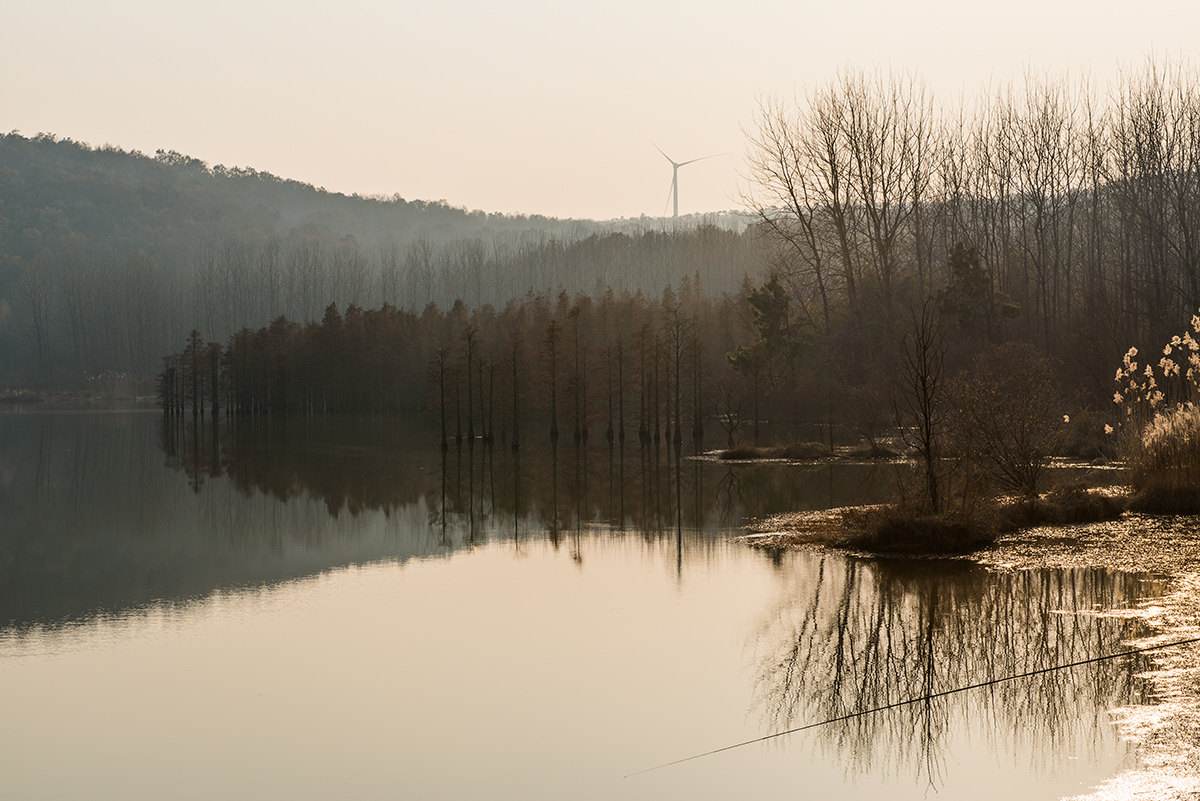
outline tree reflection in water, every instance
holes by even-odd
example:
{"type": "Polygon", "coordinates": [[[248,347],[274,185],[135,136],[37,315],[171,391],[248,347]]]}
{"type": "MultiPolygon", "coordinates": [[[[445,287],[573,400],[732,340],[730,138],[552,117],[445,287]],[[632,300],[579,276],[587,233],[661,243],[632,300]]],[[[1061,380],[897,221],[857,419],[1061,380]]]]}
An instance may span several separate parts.
{"type": "MultiPolygon", "coordinates": [[[[801,554],[809,567],[789,572],[787,590],[766,619],[755,640],[759,667],[754,698],[767,728],[777,730],[858,712],[971,684],[1125,650],[1121,642],[1140,635],[1138,621],[1097,615],[1099,609],[1132,608],[1140,598],[1162,592],[1161,583],[1134,575],[1090,569],[1070,569],[994,572],[960,560],[865,560],[815,554],[801,554]]],[[[971,720],[995,737],[1037,743],[1034,752],[1057,755],[1095,747],[1100,727],[1077,725],[1080,718],[1144,696],[1146,688],[1136,675],[1148,665],[1145,656],[1135,656],[1035,676],[821,727],[812,733],[823,746],[848,759],[850,771],[912,768],[936,785],[950,732],[971,720]]]]}
{"type": "MultiPolygon", "coordinates": [[[[761,657],[754,697],[768,731],[842,715],[977,682],[1119,651],[1122,641],[1138,635],[1136,621],[1095,615],[1095,610],[1127,607],[1162,588],[1138,576],[1091,570],[989,571],[965,561],[873,561],[813,553],[772,555],[788,588],[755,641],[761,657]]],[[[677,459],[670,448],[645,448],[614,466],[612,458],[590,458],[586,446],[566,446],[511,454],[483,447],[451,450],[442,469],[466,475],[466,489],[441,498],[440,517],[449,529],[445,545],[463,547],[486,539],[542,532],[557,546],[566,533],[570,557],[583,564],[585,531],[630,529],[648,540],[673,539],[676,575],[682,577],[686,558],[704,558],[708,534],[727,530],[749,517],[789,508],[820,508],[831,503],[875,501],[892,479],[888,466],[742,466],[677,459]],[[511,473],[511,481],[496,487],[494,471],[511,473]],[[590,492],[591,486],[608,484],[608,492],[590,492]]],[[[1146,660],[1136,657],[1050,673],[830,726],[816,733],[820,742],[848,759],[850,770],[911,766],[936,782],[949,731],[969,719],[996,737],[1022,738],[1045,744],[1045,754],[1091,746],[1100,729],[1077,726],[1080,716],[1135,700],[1145,691],[1135,676],[1146,660]]],[[[281,496],[305,491],[323,498],[330,512],[409,504],[424,492],[417,459],[399,457],[387,446],[355,450],[355,468],[328,458],[346,447],[342,430],[309,434],[248,431],[226,439],[222,469],[241,487],[281,496]]],[[[177,459],[185,470],[195,458],[177,459]]]]}

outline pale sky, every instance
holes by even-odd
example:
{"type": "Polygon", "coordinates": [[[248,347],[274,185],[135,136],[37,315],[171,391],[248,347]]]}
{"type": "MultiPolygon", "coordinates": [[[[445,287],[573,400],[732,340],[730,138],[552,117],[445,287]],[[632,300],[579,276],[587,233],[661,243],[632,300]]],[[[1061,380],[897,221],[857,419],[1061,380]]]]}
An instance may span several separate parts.
{"type": "Polygon", "coordinates": [[[371,2],[367,0],[173,3],[162,0],[4,0],[0,18],[0,130],[46,131],[90,142],[144,150],[175,149],[214,163],[254,167],[341,191],[403,195],[484,210],[601,218],[665,213],[671,169],[653,147],[655,143],[679,160],[722,151],[731,153],[681,170],[680,213],[737,207],[744,178],[745,136],[760,98],[800,94],[847,67],[918,74],[936,95],[954,101],[1033,73],[1088,73],[1099,84],[1148,57],[1194,59],[1200,23],[1200,3],[1165,0],[1010,0],[982,3],[971,0],[877,0],[661,3],[641,1],[371,2]]]}

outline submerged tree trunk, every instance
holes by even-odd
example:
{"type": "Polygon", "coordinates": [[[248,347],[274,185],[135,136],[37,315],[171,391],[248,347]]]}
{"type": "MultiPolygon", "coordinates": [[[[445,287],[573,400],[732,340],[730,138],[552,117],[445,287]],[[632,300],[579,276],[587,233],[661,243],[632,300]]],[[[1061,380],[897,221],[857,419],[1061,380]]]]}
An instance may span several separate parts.
{"type": "Polygon", "coordinates": [[[493,442],[494,436],[494,402],[495,380],[495,365],[489,361],[488,368],[488,395],[487,418],[487,429],[485,435],[485,440],[490,446],[493,442]]]}
{"type": "Polygon", "coordinates": [[[619,443],[623,446],[625,442],[624,391],[623,368],[623,342],[619,340],[617,347],[617,392],[618,414],[618,429],[617,434],[619,443]]]}
{"type": "Polygon", "coordinates": [[[467,358],[466,365],[467,387],[467,434],[469,446],[473,446],[475,432],[474,428],[473,409],[473,357],[475,332],[473,328],[468,328],[466,335],[466,350],[467,358]]]}
{"type": "Polygon", "coordinates": [[[520,419],[519,398],[518,361],[518,345],[515,338],[512,348],[512,441],[511,446],[513,451],[518,451],[520,446],[519,423],[520,419]]]}
{"type": "Polygon", "coordinates": [[[440,443],[443,454],[448,450],[445,387],[445,369],[446,353],[444,349],[440,349],[437,356],[439,389],[440,429],[440,443]]]}
{"type": "Polygon", "coordinates": [[[549,355],[551,408],[550,409],[550,437],[552,444],[557,444],[559,437],[557,410],[557,345],[559,330],[557,321],[551,321],[548,332],[547,340],[549,355]]]}

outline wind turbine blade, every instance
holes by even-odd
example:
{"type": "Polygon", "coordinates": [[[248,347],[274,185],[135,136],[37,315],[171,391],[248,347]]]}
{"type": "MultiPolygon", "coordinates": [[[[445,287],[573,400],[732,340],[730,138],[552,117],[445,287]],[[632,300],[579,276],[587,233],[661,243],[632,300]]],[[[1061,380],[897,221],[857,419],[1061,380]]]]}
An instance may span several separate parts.
{"type": "Polygon", "coordinates": [[[729,155],[728,152],[721,152],[704,156],[679,163],[678,166],[682,166],[700,161],[725,155],[729,155]]]}
{"type": "Polygon", "coordinates": [[[675,166],[679,166],[659,147],[655,143],[656,150],[670,163],[675,166]]]}

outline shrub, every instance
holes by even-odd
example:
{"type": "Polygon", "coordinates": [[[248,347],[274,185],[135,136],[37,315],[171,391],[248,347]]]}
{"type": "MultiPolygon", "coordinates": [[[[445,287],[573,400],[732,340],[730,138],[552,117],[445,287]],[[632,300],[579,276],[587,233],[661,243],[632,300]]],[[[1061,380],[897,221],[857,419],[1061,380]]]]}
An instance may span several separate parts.
{"type": "Polygon", "coordinates": [[[951,428],[955,450],[965,459],[978,461],[1002,488],[1030,497],[1036,497],[1043,471],[1063,432],[1064,425],[1053,367],[1033,346],[1023,343],[1001,345],[982,355],[975,364],[957,377],[952,387],[953,409],[951,428]]]}
{"type": "Polygon", "coordinates": [[[1066,525],[1107,521],[1120,517],[1127,508],[1126,497],[1091,491],[1079,484],[1060,488],[1038,498],[1025,498],[1009,503],[983,503],[970,510],[934,514],[925,509],[902,504],[874,507],[860,507],[843,511],[841,522],[842,534],[835,544],[879,554],[942,555],[967,553],[990,546],[1002,533],[1042,525],[1066,525]]]}
{"type": "Polygon", "coordinates": [[[987,518],[951,513],[931,514],[920,509],[897,505],[848,510],[843,514],[844,538],[840,545],[881,554],[938,555],[967,553],[987,546],[995,542],[998,532],[987,518]]]}

